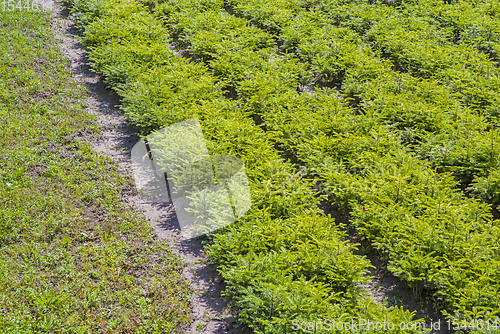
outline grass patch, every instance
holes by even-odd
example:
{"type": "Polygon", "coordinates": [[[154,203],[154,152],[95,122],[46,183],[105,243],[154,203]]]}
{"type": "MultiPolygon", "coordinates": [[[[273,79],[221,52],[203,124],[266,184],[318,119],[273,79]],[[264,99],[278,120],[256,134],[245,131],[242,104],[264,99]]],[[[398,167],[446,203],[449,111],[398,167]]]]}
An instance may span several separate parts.
{"type": "Polygon", "coordinates": [[[92,333],[179,333],[190,321],[188,283],[181,278],[183,263],[153,232],[141,215],[125,207],[121,198],[132,188],[132,180],[117,174],[117,164],[92,150],[88,141],[98,137],[99,131],[92,117],[85,112],[87,92],[72,76],[68,60],[61,55],[50,27],[50,18],[46,14],[22,11],[0,12],[0,298],[0,326],[3,332],[92,333]]]}

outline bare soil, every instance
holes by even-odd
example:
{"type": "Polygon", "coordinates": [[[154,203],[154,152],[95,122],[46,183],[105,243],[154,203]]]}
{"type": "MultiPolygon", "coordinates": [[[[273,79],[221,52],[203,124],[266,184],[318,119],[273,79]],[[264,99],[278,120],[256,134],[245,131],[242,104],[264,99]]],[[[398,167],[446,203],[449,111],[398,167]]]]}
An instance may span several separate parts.
{"type": "MultiPolygon", "coordinates": [[[[347,228],[348,235],[346,240],[352,243],[361,245],[354,253],[361,256],[365,256],[370,262],[373,267],[370,267],[366,275],[370,280],[366,283],[361,285],[375,301],[390,306],[403,306],[406,311],[415,312],[415,319],[422,319],[427,329],[431,328],[431,323],[435,323],[439,321],[441,325],[439,330],[432,330],[430,334],[442,334],[449,333],[446,326],[446,319],[440,314],[434,310],[430,296],[428,292],[423,291],[420,296],[414,296],[413,292],[406,282],[395,276],[387,270],[386,265],[380,258],[376,250],[369,244],[363,242],[358,234],[351,228],[347,228]]],[[[349,227],[349,216],[344,214],[338,207],[329,205],[325,202],[322,207],[325,212],[335,219],[336,223],[349,227]]]]}
{"type": "MultiPolygon", "coordinates": [[[[133,188],[124,195],[123,202],[132,209],[141,211],[145,216],[160,238],[167,241],[175,254],[184,260],[185,266],[183,276],[191,285],[191,301],[193,321],[185,333],[229,334],[244,333],[252,333],[252,331],[238,323],[235,312],[230,309],[226,301],[221,298],[221,292],[225,287],[222,277],[218,273],[215,266],[209,263],[202,243],[204,239],[184,239],[180,233],[173,208],[172,203],[161,203],[149,202],[141,198],[133,188]]],[[[61,53],[70,60],[73,72],[78,81],[85,86],[89,93],[86,103],[88,113],[95,115],[99,126],[102,130],[100,139],[91,143],[94,150],[116,161],[120,172],[128,178],[132,175],[130,155],[131,148],[140,140],[136,131],[121,113],[119,107],[120,101],[119,96],[105,87],[100,77],[93,72],[87,63],[86,52],[68,11],[58,4],[53,2],[52,25],[55,36],[60,43],[61,53]]]]}

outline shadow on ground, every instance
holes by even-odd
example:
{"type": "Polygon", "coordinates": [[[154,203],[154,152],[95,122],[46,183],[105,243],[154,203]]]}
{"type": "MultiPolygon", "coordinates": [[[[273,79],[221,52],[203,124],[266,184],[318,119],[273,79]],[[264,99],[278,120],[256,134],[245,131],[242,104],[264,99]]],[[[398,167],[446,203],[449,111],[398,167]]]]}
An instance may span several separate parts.
{"type": "Polygon", "coordinates": [[[415,315],[414,319],[422,319],[425,323],[426,328],[431,328],[431,322],[435,323],[440,320],[440,330],[435,330],[430,333],[437,334],[441,334],[450,333],[445,329],[446,319],[433,309],[430,293],[424,290],[420,296],[415,296],[408,284],[388,271],[386,263],[384,263],[375,249],[368,243],[362,241],[360,236],[349,222],[350,216],[343,214],[339,207],[330,205],[326,202],[321,204],[324,212],[334,218],[337,224],[341,224],[345,226],[348,234],[346,240],[352,243],[361,245],[353,253],[357,255],[364,256],[369,260],[373,268],[369,268],[367,275],[371,277],[367,284],[362,285],[362,288],[368,291],[371,296],[377,301],[382,303],[387,300],[386,306],[403,306],[405,310],[411,311],[415,311],[415,315]]]}
{"type": "MultiPolygon", "coordinates": [[[[238,323],[235,312],[230,309],[227,302],[221,298],[221,292],[225,289],[225,285],[215,266],[208,261],[203,245],[204,238],[186,239],[181,236],[178,222],[172,204],[168,203],[148,202],[140,197],[135,189],[129,189],[124,196],[123,203],[142,210],[159,237],[168,241],[173,251],[183,258],[186,264],[183,273],[184,278],[191,283],[192,290],[191,294],[193,321],[190,327],[186,329],[186,333],[241,334],[253,333],[249,328],[238,323]]],[[[95,115],[102,132],[98,141],[93,143],[94,150],[113,159],[118,162],[119,170],[125,175],[132,176],[132,165],[130,157],[131,148],[139,141],[138,131],[128,122],[119,110],[120,100],[118,95],[108,88],[98,75],[94,73],[88,63],[85,46],[80,42],[81,38],[79,32],[75,27],[67,9],[55,6],[57,8],[53,16],[53,28],[57,38],[62,42],[61,51],[71,62],[71,66],[78,80],[84,85],[92,97],[87,100],[89,113],[95,115]]]]}

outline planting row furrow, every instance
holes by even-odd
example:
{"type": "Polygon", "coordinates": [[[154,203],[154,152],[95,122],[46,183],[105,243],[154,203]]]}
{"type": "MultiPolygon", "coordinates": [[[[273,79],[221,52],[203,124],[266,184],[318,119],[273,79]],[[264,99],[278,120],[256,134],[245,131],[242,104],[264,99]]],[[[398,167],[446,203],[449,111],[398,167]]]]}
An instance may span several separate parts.
{"type": "MultiPolygon", "coordinates": [[[[316,86],[336,87],[356,105],[358,110],[368,116],[375,114],[378,120],[396,129],[404,145],[441,172],[453,172],[462,188],[472,195],[494,205],[500,204],[499,159],[499,128],[495,110],[498,97],[499,76],[496,67],[486,59],[469,48],[449,44],[443,46],[444,41],[435,25],[399,13],[390,6],[371,6],[365,3],[352,2],[348,5],[330,2],[331,7],[326,6],[326,1],[316,5],[321,11],[313,11],[305,5],[301,13],[296,6],[294,16],[281,26],[276,36],[280,41],[280,51],[297,55],[307,66],[309,75],[302,75],[304,84],[313,80],[316,86]],[[433,74],[424,79],[422,73],[408,71],[408,59],[414,59],[408,52],[419,53],[419,62],[412,65],[416,71],[432,65],[428,72],[433,74]],[[402,58],[396,60],[387,43],[396,44],[402,58]],[[435,55],[436,48],[447,57],[435,55]],[[438,59],[442,67],[434,66],[438,59]]],[[[233,0],[234,11],[251,20],[258,22],[263,29],[269,30],[268,26],[253,18],[263,15],[258,9],[265,5],[254,5],[263,1],[256,0],[249,4],[245,1],[233,0]],[[249,10],[252,5],[257,9],[249,10]]],[[[282,4],[266,4],[267,22],[282,11],[282,4]]]]}

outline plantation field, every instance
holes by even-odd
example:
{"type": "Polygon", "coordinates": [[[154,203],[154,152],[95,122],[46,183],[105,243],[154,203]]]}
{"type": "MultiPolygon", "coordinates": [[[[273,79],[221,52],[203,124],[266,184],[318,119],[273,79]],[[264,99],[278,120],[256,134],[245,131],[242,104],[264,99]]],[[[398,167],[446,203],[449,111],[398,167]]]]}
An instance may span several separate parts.
{"type": "MultiPolygon", "coordinates": [[[[365,282],[369,261],[352,251],[357,247],[346,240],[347,229],[353,230],[379,254],[387,269],[412,287],[415,298],[428,298],[443,316],[470,324],[479,319],[493,323],[500,315],[500,221],[494,217],[500,204],[500,127],[500,73],[498,66],[500,47],[500,3],[492,1],[443,1],[431,0],[385,1],[313,0],[309,1],[221,0],[132,1],[126,0],[65,0],[83,35],[92,67],[122,99],[122,109],[142,135],[198,116],[211,154],[237,155],[244,161],[251,186],[253,206],[241,220],[210,236],[207,250],[228,284],[226,292],[237,306],[240,318],[258,333],[291,333],[294,321],[305,322],[333,319],[344,322],[362,319],[397,323],[415,321],[414,314],[403,308],[383,306],[359,286],[365,282]],[[350,215],[349,226],[341,225],[323,212],[322,200],[350,215]]],[[[496,328],[470,327],[463,332],[498,332],[496,328]]],[[[386,332],[420,332],[395,328],[386,332]]]]}

